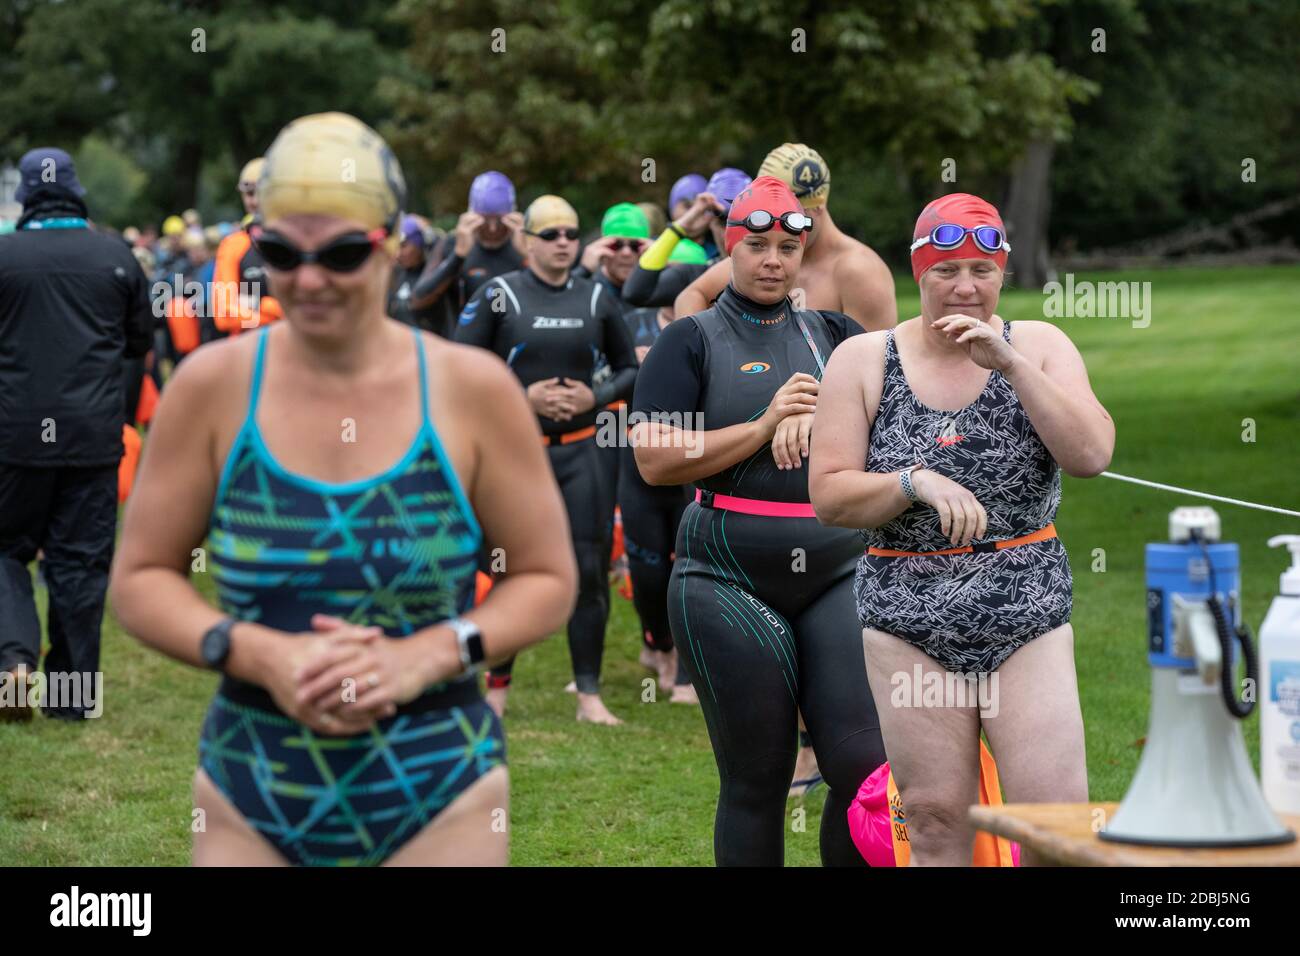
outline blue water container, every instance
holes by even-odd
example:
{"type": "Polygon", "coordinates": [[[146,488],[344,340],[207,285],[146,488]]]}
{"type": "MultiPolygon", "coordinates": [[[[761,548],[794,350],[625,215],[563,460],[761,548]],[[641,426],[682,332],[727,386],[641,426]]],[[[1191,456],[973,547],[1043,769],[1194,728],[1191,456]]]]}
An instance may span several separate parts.
{"type": "MultiPolygon", "coordinates": [[[[1217,594],[1230,623],[1236,627],[1240,618],[1240,572],[1238,546],[1234,543],[1214,543],[1205,545],[1205,550],[1197,543],[1148,543],[1145,551],[1150,666],[1183,669],[1196,669],[1195,659],[1176,656],[1172,615],[1174,593],[1187,598],[1207,598],[1211,593],[1210,570],[1212,566],[1217,594]]],[[[1235,640],[1231,645],[1234,662],[1237,646],[1235,640]]]]}

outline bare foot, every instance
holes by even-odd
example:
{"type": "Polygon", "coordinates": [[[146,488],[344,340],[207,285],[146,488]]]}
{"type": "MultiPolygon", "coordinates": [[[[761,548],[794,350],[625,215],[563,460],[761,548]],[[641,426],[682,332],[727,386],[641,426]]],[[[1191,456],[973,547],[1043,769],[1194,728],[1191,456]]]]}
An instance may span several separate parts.
{"type": "Polygon", "coordinates": [[[675,647],[667,652],[658,652],[656,666],[658,673],[658,684],[660,692],[666,693],[673,689],[676,678],[678,664],[677,651],[675,647]]]}
{"type": "Polygon", "coordinates": [[[819,770],[815,753],[811,747],[800,747],[797,756],[795,769],[789,793],[789,797],[800,797],[805,795],[822,780],[819,770]],[[812,781],[811,783],[802,781],[812,781]]]}
{"type": "Polygon", "coordinates": [[[639,664],[643,667],[650,670],[659,670],[659,665],[657,658],[657,652],[648,646],[643,644],[638,660],[639,664]]]}
{"type": "Polygon", "coordinates": [[[582,722],[589,722],[602,725],[611,726],[621,725],[623,721],[613,715],[605,706],[599,694],[590,694],[578,693],[578,700],[577,721],[582,722]]]}
{"type": "Polygon", "coordinates": [[[684,685],[674,685],[671,692],[670,703],[674,703],[694,705],[699,705],[699,700],[698,695],[693,685],[688,684],[684,685]]]}
{"type": "Polygon", "coordinates": [[[507,687],[500,687],[498,688],[488,688],[485,692],[485,700],[499,718],[503,718],[505,714],[508,691],[507,687]]]}

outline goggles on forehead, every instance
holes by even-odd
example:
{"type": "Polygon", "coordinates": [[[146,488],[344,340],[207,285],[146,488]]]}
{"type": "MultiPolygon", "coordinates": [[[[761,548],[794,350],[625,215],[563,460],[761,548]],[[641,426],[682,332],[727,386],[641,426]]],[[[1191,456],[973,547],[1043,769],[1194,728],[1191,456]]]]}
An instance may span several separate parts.
{"type": "Polygon", "coordinates": [[[925,244],[932,244],[936,249],[947,250],[954,249],[961,245],[967,235],[972,235],[977,247],[989,255],[1004,252],[1009,253],[1011,249],[1002,230],[995,226],[987,225],[968,228],[953,223],[942,223],[935,226],[930,233],[915,240],[910,247],[910,252],[914,253],[925,244]]]}
{"type": "Polygon", "coordinates": [[[782,214],[778,217],[765,210],[753,210],[741,220],[727,219],[727,226],[744,226],[749,232],[760,233],[771,230],[778,222],[786,232],[796,236],[812,229],[813,219],[802,212],[791,211],[782,214]]]}

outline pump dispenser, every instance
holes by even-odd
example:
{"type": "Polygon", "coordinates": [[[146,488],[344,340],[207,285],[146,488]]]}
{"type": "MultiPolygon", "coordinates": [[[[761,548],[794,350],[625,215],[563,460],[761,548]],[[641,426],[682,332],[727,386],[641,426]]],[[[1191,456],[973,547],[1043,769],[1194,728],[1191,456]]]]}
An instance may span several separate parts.
{"type": "Polygon", "coordinates": [[[1259,634],[1261,687],[1260,747],[1261,777],[1265,798],[1275,813],[1300,814],[1300,535],[1278,535],[1267,540],[1270,547],[1288,547],[1292,565],[1280,576],[1280,594],[1273,600],[1259,634]]]}

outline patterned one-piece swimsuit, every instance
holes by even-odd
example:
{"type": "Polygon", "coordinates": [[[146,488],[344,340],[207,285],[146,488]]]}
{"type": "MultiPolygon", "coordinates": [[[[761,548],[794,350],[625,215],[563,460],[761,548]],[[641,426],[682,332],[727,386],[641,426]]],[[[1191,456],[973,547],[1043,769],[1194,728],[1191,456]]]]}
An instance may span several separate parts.
{"type": "MultiPolygon", "coordinates": [[[[940,556],[883,557],[864,554],[858,562],[854,590],[860,623],[911,642],[952,672],[994,671],[1021,645],[1069,621],[1072,608],[1072,578],[1064,546],[1056,536],[1046,540],[988,552],[940,556]]],[[[921,404],[907,383],[891,330],[887,337],[883,391],[870,434],[867,471],[893,473],[917,463],[964,486],[984,506],[989,520],[985,535],[972,543],[1007,540],[1036,532],[1053,522],[1061,494],[1059,467],[1034,429],[1011,384],[998,371],[992,371],[978,399],[959,411],[939,411],[921,404]]],[[[882,526],[862,532],[869,547],[914,552],[941,551],[953,546],[942,533],[938,512],[920,501],[882,526]]],[[[1011,323],[1004,322],[1003,338],[1010,343],[1011,323]]]]}
{"type": "MultiPolygon", "coordinates": [[[[292,633],[309,632],[313,613],[327,613],[357,624],[381,626],[388,637],[401,638],[472,607],[474,577],[481,530],[429,418],[425,357],[418,330],[411,330],[419,359],[422,426],[405,456],[389,470],[371,479],[340,484],[325,483],[286,471],[270,454],[255,420],[270,328],[259,335],[247,416],[224,467],[209,524],[209,560],[221,607],[232,616],[292,633]]],[[[466,788],[506,758],[502,729],[471,677],[433,687],[364,734],[327,737],[286,716],[263,688],[226,676],[210,707],[200,737],[200,765],[236,809],[291,862],[312,865],[378,864],[390,856],[466,788]]]]}

